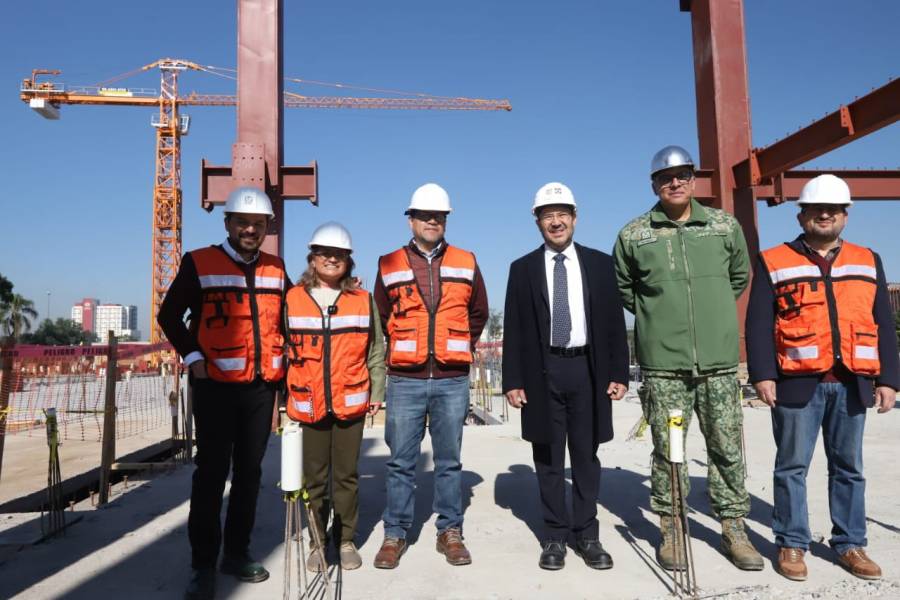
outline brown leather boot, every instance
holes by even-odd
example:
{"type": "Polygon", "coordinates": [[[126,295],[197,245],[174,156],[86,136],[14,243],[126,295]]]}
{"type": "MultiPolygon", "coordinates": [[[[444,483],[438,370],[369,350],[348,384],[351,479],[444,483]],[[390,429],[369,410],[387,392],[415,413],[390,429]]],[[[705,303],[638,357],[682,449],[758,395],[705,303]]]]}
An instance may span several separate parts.
{"type": "Polygon", "coordinates": [[[862,579],[873,580],[881,579],[882,575],[881,567],[866,555],[864,548],[852,548],[845,553],[839,556],[839,562],[854,575],[862,579]]]}
{"type": "Polygon", "coordinates": [[[805,581],[808,575],[807,568],[804,561],[805,550],[801,548],[789,547],[783,547],[779,549],[777,564],[777,569],[780,574],[789,579],[795,581],[805,581]]]}
{"type": "Polygon", "coordinates": [[[472,562],[471,555],[464,545],[461,530],[456,528],[451,528],[446,530],[438,536],[437,541],[436,548],[439,553],[444,554],[448,563],[455,566],[467,565],[472,562]]]}
{"type": "Polygon", "coordinates": [[[399,565],[400,559],[407,547],[405,539],[385,537],[381,547],[374,560],[374,567],[382,569],[394,569],[399,565]]]}

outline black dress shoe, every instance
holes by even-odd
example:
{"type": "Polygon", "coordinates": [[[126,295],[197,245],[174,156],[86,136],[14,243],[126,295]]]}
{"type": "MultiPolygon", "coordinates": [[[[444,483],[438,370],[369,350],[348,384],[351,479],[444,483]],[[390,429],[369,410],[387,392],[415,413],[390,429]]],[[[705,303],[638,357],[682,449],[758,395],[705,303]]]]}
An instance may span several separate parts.
{"type": "Polygon", "coordinates": [[[582,557],[586,565],[595,569],[609,569],[613,567],[613,561],[610,555],[603,549],[602,545],[598,540],[578,539],[575,546],[575,552],[578,556],[582,557]]]}
{"type": "Polygon", "coordinates": [[[557,570],[562,569],[565,565],[565,556],[566,552],[565,543],[560,541],[549,541],[544,543],[542,552],[540,556],[539,564],[540,568],[548,570],[557,570]]]}
{"type": "Polygon", "coordinates": [[[213,600],[215,593],[215,570],[212,566],[206,568],[194,569],[192,575],[191,579],[185,591],[184,600],[213,600]]]}
{"type": "Polygon", "coordinates": [[[220,568],[223,573],[232,575],[244,582],[258,583],[269,579],[269,572],[265,569],[261,563],[255,561],[247,555],[242,556],[232,557],[227,556],[223,557],[220,568]]]}

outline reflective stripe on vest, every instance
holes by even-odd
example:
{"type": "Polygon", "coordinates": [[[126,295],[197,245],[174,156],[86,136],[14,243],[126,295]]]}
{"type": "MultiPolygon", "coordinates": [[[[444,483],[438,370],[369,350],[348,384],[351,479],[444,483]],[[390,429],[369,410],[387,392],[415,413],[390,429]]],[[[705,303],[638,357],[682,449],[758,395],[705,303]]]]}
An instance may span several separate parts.
{"type": "Polygon", "coordinates": [[[469,308],[476,267],[475,256],[470,252],[448,245],[441,258],[438,280],[433,284],[440,287],[439,302],[432,316],[427,308],[416,280],[406,248],[401,248],[379,259],[379,272],[391,304],[386,333],[390,341],[387,361],[389,366],[397,368],[412,368],[424,366],[431,354],[437,362],[446,365],[467,365],[472,362],[469,308]]]}
{"type": "Polygon", "coordinates": [[[261,252],[254,266],[253,289],[248,288],[244,267],[236,263],[221,247],[213,246],[190,252],[202,292],[201,312],[194,317],[198,344],[207,361],[207,370],[212,379],[228,383],[247,383],[259,376],[266,381],[280,381],[284,373],[282,364],[283,342],[280,319],[284,284],[286,277],[282,261],[277,257],[261,252]]]}
{"type": "Polygon", "coordinates": [[[761,255],[774,288],[776,304],[775,342],[779,368],[782,373],[791,375],[825,373],[838,361],[855,374],[873,377],[881,372],[878,351],[878,329],[873,316],[877,274],[874,254],[869,249],[844,241],[827,277],[823,277],[819,267],[805,254],[786,244],[764,251],[761,255]]]}
{"type": "Polygon", "coordinates": [[[339,294],[330,318],[305,288],[298,285],[289,291],[286,298],[286,306],[289,341],[287,374],[288,392],[287,414],[292,419],[307,423],[318,422],[330,413],[340,419],[347,420],[362,417],[367,412],[370,387],[367,362],[371,317],[371,296],[363,290],[344,291],[339,294]]]}

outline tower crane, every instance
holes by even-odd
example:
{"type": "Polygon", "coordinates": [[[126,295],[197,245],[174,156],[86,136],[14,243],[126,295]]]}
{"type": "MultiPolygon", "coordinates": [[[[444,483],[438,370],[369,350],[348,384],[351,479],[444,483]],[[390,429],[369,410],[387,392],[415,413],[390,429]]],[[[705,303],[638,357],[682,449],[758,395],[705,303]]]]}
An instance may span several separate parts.
{"type": "MultiPolygon", "coordinates": [[[[97,86],[69,86],[50,78],[61,74],[60,70],[34,69],[30,78],[24,79],[20,88],[20,99],[45,118],[58,119],[61,105],[143,106],[158,109],[150,119],[156,134],[155,170],[153,200],[152,267],[150,331],[151,344],[161,341],[162,334],[156,322],[156,315],[167,290],[179,268],[182,251],[181,137],[187,135],[190,127],[190,116],[180,113],[180,108],[186,106],[237,106],[237,95],[194,93],[179,96],[178,75],[185,70],[201,71],[232,79],[227,73],[233,69],[200,65],[186,60],[164,58],[114,78],[110,82],[144,71],[160,69],[160,89],[97,86]]],[[[507,100],[494,100],[414,94],[398,97],[307,96],[285,91],[283,100],[285,108],[313,108],[510,111],[512,107],[507,100]]],[[[286,77],[294,83],[310,83],[352,89],[356,86],[307,81],[286,77]]],[[[398,94],[394,91],[370,88],[354,88],[383,94],[398,94]]]]}

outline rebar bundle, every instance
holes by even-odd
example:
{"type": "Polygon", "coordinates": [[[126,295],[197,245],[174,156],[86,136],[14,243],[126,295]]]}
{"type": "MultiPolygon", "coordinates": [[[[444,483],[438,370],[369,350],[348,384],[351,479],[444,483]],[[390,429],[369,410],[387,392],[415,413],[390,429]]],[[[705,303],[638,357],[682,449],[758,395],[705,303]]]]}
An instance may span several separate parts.
{"type": "Polygon", "coordinates": [[[675,549],[673,577],[674,585],[673,595],[683,598],[697,599],[699,594],[691,542],[687,504],[682,484],[681,469],[684,462],[684,434],[682,410],[673,409],[669,411],[668,425],[669,445],[670,498],[675,528],[674,545],[675,549]]]}
{"type": "Polygon", "coordinates": [[[59,434],[55,408],[51,408],[44,411],[46,422],[47,441],[49,450],[47,485],[47,507],[46,520],[42,511],[41,519],[42,535],[47,538],[65,530],[66,523],[65,518],[62,483],[59,454],[59,434]]]}

